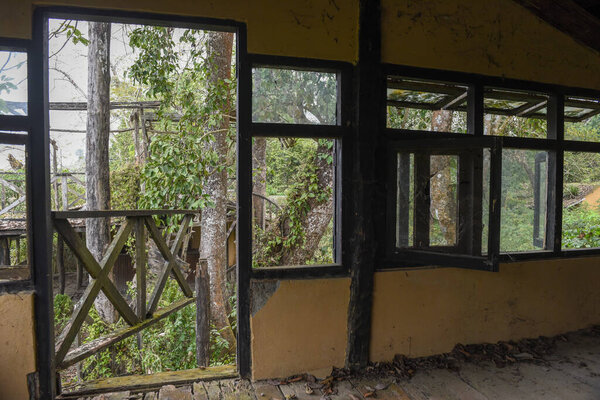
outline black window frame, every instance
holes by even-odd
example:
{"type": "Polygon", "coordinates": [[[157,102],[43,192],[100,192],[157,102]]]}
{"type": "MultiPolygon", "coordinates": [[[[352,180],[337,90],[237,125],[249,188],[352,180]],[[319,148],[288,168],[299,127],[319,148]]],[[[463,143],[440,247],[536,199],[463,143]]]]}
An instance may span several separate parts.
{"type": "MultiPolygon", "coordinates": [[[[500,212],[494,217],[498,219],[494,224],[490,220],[489,234],[490,242],[487,265],[469,263],[470,258],[448,253],[421,256],[407,251],[394,256],[390,245],[389,230],[390,211],[392,207],[389,203],[394,196],[387,171],[377,184],[386,188],[388,223],[380,222],[387,228],[378,230],[379,239],[386,243],[385,248],[379,250],[379,262],[377,266],[379,270],[439,266],[472,268],[498,272],[500,263],[534,260],[592,256],[600,254],[600,248],[578,249],[562,249],[562,210],[564,159],[564,152],[577,152],[600,153],[600,143],[595,142],[568,140],[564,139],[565,125],[565,100],[574,97],[600,99],[600,91],[595,90],[473,74],[382,63],[382,86],[386,88],[387,76],[400,76],[420,80],[447,82],[468,87],[467,104],[467,133],[434,132],[387,128],[387,105],[386,90],[382,90],[380,122],[382,127],[379,133],[383,144],[381,148],[401,148],[412,140],[433,147],[435,142],[444,139],[460,143],[467,149],[478,138],[493,138],[497,144],[494,151],[500,152],[496,162],[501,163],[503,149],[537,150],[547,152],[546,227],[544,234],[537,232],[537,242],[543,241],[544,249],[520,252],[500,252],[499,246],[500,232],[500,212]],[[533,92],[547,96],[547,136],[543,138],[496,136],[484,135],[484,94],[487,87],[503,90],[521,92],[533,92]]],[[[501,166],[493,174],[490,184],[490,199],[501,196],[501,166]]],[[[385,161],[388,165],[380,170],[389,170],[390,154],[385,161]]],[[[537,105],[533,110],[537,111],[543,106],[537,105]]],[[[538,194],[538,201],[542,201],[542,194],[538,194]]]]}
{"type": "MultiPolygon", "coordinates": [[[[346,62],[248,53],[250,71],[257,68],[287,69],[314,72],[336,73],[337,79],[337,100],[336,123],[331,125],[266,122],[254,122],[250,115],[245,117],[249,122],[248,128],[240,131],[241,136],[240,141],[246,149],[240,154],[248,154],[239,161],[239,169],[245,168],[249,172],[238,174],[241,190],[239,194],[240,207],[251,208],[252,186],[251,161],[252,153],[251,145],[253,137],[262,137],[335,139],[334,180],[334,196],[333,245],[334,263],[323,265],[284,266],[272,267],[252,268],[252,255],[248,254],[251,271],[251,279],[258,280],[285,279],[304,279],[348,276],[349,270],[347,258],[348,250],[343,239],[348,228],[347,222],[350,217],[347,205],[347,196],[342,189],[342,183],[351,167],[349,159],[342,156],[347,150],[352,131],[351,114],[352,92],[352,65],[346,62]]],[[[251,213],[247,213],[240,222],[248,231],[251,238],[252,226],[251,213]]],[[[249,81],[250,95],[248,102],[252,105],[252,82],[249,81]]],[[[252,113],[251,106],[248,111],[252,113]]]]}
{"type": "Polygon", "coordinates": [[[23,39],[4,38],[0,37],[0,51],[11,51],[25,53],[27,57],[27,105],[28,111],[26,115],[0,115],[0,131],[7,131],[24,132],[22,133],[12,133],[0,132],[0,144],[20,145],[24,147],[26,160],[25,165],[25,186],[26,198],[25,203],[27,224],[26,225],[27,258],[29,261],[29,277],[26,279],[0,282],[0,294],[34,290],[34,264],[32,260],[31,231],[31,166],[29,160],[30,141],[32,125],[34,118],[31,113],[33,91],[31,67],[31,53],[32,41],[23,39]]]}

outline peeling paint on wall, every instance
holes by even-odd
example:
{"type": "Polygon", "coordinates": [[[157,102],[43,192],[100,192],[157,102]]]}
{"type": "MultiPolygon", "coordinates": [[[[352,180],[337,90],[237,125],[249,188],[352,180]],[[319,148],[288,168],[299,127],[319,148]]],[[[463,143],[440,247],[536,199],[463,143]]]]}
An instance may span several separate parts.
{"type": "Polygon", "coordinates": [[[272,281],[251,281],[250,292],[250,299],[251,303],[250,306],[251,316],[255,316],[256,313],[262,308],[278,289],[280,285],[280,281],[274,280],[272,281]]]}
{"type": "Polygon", "coordinates": [[[382,0],[382,61],[389,63],[450,70],[581,87],[600,89],[600,54],[578,43],[567,35],[559,31],[511,0],[462,1],[458,0],[382,0]]]}

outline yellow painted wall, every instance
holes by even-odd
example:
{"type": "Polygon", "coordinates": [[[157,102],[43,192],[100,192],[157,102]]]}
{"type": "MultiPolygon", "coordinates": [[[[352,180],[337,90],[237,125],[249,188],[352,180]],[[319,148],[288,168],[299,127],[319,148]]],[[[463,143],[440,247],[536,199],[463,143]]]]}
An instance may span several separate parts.
{"type": "Polygon", "coordinates": [[[248,48],[250,52],[351,61],[357,61],[358,0],[306,0],[294,1],[268,0],[178,0],[174,1],[154,0],[66,0],[58,1],[4,0],[3,10],[16,10],[15,16],[12,12],[0,14],[0,36],[29,38],[31,34],[31,17],[32,3],[36,5],[64,5],[121,10],[131,10],[169,14],[230,19],[247,23],[248,33],[248,48]]]}
{"type": "Polygon", "coordinates": [[[500,273],[494,273],[455,269],[433,269],[376,273],[372,325],[371,360],[376,361],[391,360],[396,353],[416,357],[448,352],[458,343],[477,343],[557,334],[586,327],[593,324],[600,324],[600,258],[575,259],[506,264],[500,266],[500,273]]]}
{"type": "Polygon", "coordinates": [[[349,278],[333,279],[290,281],[282,281],[278,289],[262,308],[251,319],[252,345],[252,369],[254,379],[259,379],[289,376],[293,374],[309,372],[319,376],[325,375],[331,372],[331,366],[344,366],[347,338],[347,312],[350,282],[349,278]]]}
{"type": "Polygon", "coordinates": [[[382,58],[384,62],[431,68],[444,69],[590,88],[600,89],[600,54],[578,44],[571,38],[542,21],[512,0],[382,0],[382,58]]]}
{"type": "Polygon", "coordinates": [[[35,371],[35,356],[33,316],[33,295],[29,293],[0,295],[0,400],[20,400],[29,398],[26,379],[27,374],[35,371]]]}

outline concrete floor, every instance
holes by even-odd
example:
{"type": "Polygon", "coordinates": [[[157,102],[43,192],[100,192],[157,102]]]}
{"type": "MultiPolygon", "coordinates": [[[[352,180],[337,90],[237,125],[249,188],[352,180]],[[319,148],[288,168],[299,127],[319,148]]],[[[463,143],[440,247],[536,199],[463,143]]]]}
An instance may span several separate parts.
{"type": "Polygon", "coordinates": [[[281,384],[275,381],[249,382],[241,380],[230,379],[177,386],[164,386],[159,390],[142,393],[124,392],[100,395],[84,398],[97,400],[138,399],[150,400],[251,399],[258,400],[315,399],[346,399],[353,400],[373,398],[382,399],[425,400],[457,399],[464,400],[518,399],[547,400],[600,400],[600,335],[580,332],[565,335],[567,341],[559,341],[555,352],[543,359],[526,360],[501,368],[488,361],[474,363],[460,362],[458,372],[440,369],[419,371],[409,380],[390,377],[366,378],[361,377],[336,381],[333,387],[333,393],[326,393],[317,382],[312,384],[303,381],[281,384]]]}

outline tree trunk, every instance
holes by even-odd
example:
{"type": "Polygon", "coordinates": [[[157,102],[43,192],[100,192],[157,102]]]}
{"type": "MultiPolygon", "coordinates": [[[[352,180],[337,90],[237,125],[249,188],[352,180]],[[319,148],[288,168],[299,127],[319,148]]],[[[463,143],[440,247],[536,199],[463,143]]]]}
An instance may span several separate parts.
{"type": "Polygon", "coordinates": [[[253,167],[253,193],[259,195],[259,196],[253,196],[253,218],[254,224],[264,230],[265,228],[265,200],[260,197],[266,195],[266,137],[255,137],[253,145],[253,167]]]}
{"type": "MultiPolygon", "coordinates": [[[[333,200],[334,170],[327,157],[333,155],[327,141],[323,141],[318,145],[314,160],[317,181],[318,193],[330,193],[326,201],[313,196],[307,200],[306,212],[299,221],[300,229],[304,234],[304,241],[296,245],[284,248],[280,246],[268,246],[265,252],[260,252],[256,262],[273,265],[273,260],[277,260],[277,266],[303,265],[310,261],[318,247],[321,240],[333,216],[334,205],[333,200]]],[[[281,237],[289,236],[289,205],[282,210],[277,221],[271,224],[268,229],[268,233],[281,237]]],[[[288,198],[293,198],[302,193],[293,193],[288,198]]],[[[265,243],[258,243],[257,246],[267,246],[265,243]]],[[[305,182],[306,186],[311,182],[305,182]]],[[[300,186],[304,188],[305,184],[300,186]]]]}
{"type": "MultiPolygon", "coordinates": [[[[204,185],[204,191],[208,196],[215,206],[204,209],[202,215],[202,231],[200,249],[200,258],[207,260],[210,283],[210,308],[212,320],[216,327],[230,344],[229,350],[233,353],[236,345],[236,340],[227,316],[226,307],[227,298],[225,287],[227,260],[226,246],[227,234],[226,224],[227,184],[227,172],[225,166],[227,158],[227,134],[230,122],[228,110],[230,101],[228,93],[222,95],[227,97],[223,103],[223,109],[215,111],[223,115],[220,126],[208,129],[217,130],[214,134],[214,140],[208,143],[208,150],[216,153],[218,158],[217,165],[213,166],[204,185]]],[[[208,74],[209,90],[218,90],[223,81],[231,78],[231,63],[233,39],[233,34],[224,32],[209,32],[208,37],[208,47],[207,51],[209,63],[208,74]]]]}
{"type": "MultiPolygon", "coordinates": [[[[109,162],[110,98],[110,37],[111,27],[109,23],[101,23],[89,22],[88,66],[88,93],[87,116],[86,155],[86,210],[110,210],[109,162]]],[[[110,240],[109,218],[86,219],[86,243],[88,248],[97,261],[101,260],[110,240]]],[[[101,291],[95,301],[96,309],[103,320],[107,322],[115,322],[117,318],[114,307],[101,291]]]]}
{"type": "MultiPolygon", "coordinates": [[[[444,243],[434,243],[438,245],[447,245],[451,246],[456,244],[457,210],[456,198],[450,195],[453,193],[451,170],[451,156],[433,156],[431,159],[431,177],[430,182],[431,204],[431,213],[433,218],[438,220],[444,237],[444,243]]],[[[432,130],[450,132],[452,123],[452,111],[441,110],[439,111],[434,111],[432,117],[432,130]]]]}

